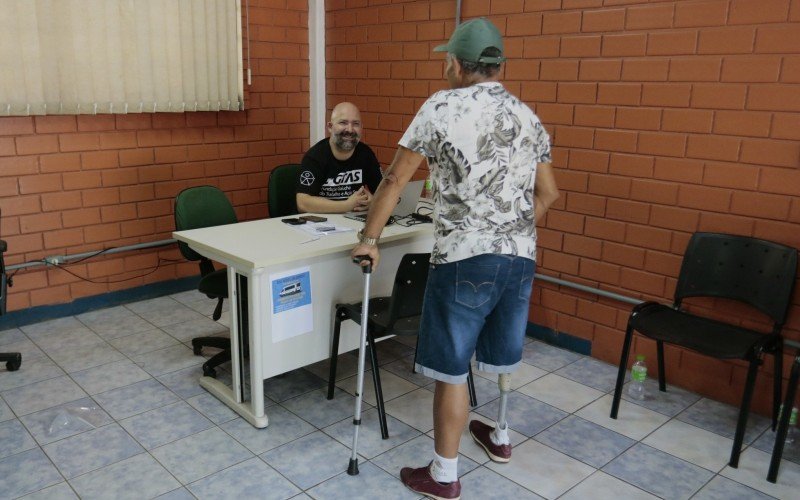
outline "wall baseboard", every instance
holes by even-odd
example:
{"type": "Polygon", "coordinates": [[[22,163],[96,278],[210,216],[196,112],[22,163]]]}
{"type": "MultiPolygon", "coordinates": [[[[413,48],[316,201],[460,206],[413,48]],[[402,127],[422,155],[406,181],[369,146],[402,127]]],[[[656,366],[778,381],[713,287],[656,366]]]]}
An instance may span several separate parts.
{"type": "MultiPolygon", "coordinates": [[[[53,305],[38,306],[21,310],[12,311],[0,317],[0,331],[58,318],[82,314],[90,311],[163,296],[190,290],[198,289],[199,277],[190,277],[161,282],[99,295],[81,298],[69,303],[53,305]]],[[[585,339],[529,322],[526,331],[526,335],[552,345],[585,355],[591,355],[591,342],[585,339]]]]}
{"type": "Polygon", "coordinates": [[[20,310],[11,311],[0,317],[0,331],[43,321],[81,314],[94,310],[121,305],[132,302],[154,298],[198,288],[199,277],[188,277],[145,285],[129,289],[116,291],[94,296],[85,297],[63,304],[37,306],[20,310]]]}
{"type": "Polygon", "coordinates": [[[526,332],[526,335],[537,339],[549,344],[569,350],[584,355],[591,355],[591,341],[563,332],[559,332],[546,327],[529,322],[526,332]]]}

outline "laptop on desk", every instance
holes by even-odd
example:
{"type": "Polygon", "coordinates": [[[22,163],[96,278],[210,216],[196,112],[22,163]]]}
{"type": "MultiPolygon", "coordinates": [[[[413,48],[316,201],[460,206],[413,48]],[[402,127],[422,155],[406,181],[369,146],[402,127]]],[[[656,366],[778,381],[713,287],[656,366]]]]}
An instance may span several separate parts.
{"type": "MultiPolygon", "coordinates": [[[[392,217],[404,217],[409,215],[415,211],[420,198],[424,184],[424,179],[419,181],[409,181],[401,193],[397,204],[392,213],[392,217]]],[[[365,222],[367,217],[367,212],[349,212],[342,215],[348,218],[365,222]]],[[[391,217],[389,224],[394,220],[391,217]]]]}

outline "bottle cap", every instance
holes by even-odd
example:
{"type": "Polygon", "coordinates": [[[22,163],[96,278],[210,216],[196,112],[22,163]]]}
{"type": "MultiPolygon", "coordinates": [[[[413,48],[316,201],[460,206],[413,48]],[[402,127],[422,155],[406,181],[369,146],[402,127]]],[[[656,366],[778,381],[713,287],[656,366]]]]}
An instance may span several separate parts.
{"type": "Polygon", "coordinates": [[[640,355],[636,355],[636,360],[639,361],[644,361],[645,359],[645,355],[639,354],[640,355]]]}

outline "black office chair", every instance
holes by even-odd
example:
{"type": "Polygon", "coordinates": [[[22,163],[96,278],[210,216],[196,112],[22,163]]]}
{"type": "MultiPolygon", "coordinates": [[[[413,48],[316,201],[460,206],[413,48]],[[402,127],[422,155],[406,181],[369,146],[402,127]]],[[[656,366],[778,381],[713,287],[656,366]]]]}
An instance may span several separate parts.
{"type": "Polygon", "coordinates": [[[753,238],[715,233],[695,233],[690,240],[684,256],[672,307],[650,301],[635,306],[629,318],[621,356],[610,418],[617,418],[631,342],[635,330],[656,341],[660,392],[666,391],[663,343],[675,344],[718,359],[741,359],[749,363],[729,465],[737,468],[758,368],[764,353],[775,354],[772,425],[774,430],[780,400],[782,377],[782,338],[780,334],[787,312],[796,275],[798,250],[778,244],[753,238]],[[681,308],[684,298],[705,297],[733,299],[744,303],[767,315],[773,322],[771,332],[764,333],[733,324],[735,317],[729,322],[718,321],[687,312],[681,308]]]}
{"type": "MultiPolygon", "coordinates": [[[[180,231],[236,223],[237,219],[233,206],[222,191],[212,186],[199,186],[185,189],[176,196],[174,213],[176,230],[180,231]]],[[[178,242],[179,249],[186,260],[199,261],[201,275],[198,290],[205,295],[218,301],[212,315],[215,321],[221,317],[223,302],[229,295],[226,269],[215,270],[213,263],[207,258],[192,250],[186,243],[178,242]]],[[[209,359],[203,366],[204,376],[216,377],[215,367],[230,360],[231,354],[230,338],[222,337],[197,337],[192,339],[193,353],[199,355],[203,347],[211,347],[221,349],[221,351],[209,359]]],[[[245,299],[246,283],[240,278],[243,302],[245,299]]],[[[242,348],[247,349],[247,342],[242,348]]],[[[242,328],[246,328],[245,322],[242,328]]]]}
{"type": "Polygon", "coordinates": [[[270,174],[268,184],[268,208],[270,217],[280,217],[298,214],[296,203],[296,187],[301,166],[298,164],[285,164],[275,167],[270,174]]]}
{"type": "MultiPolygon", "coordinates": [[[[0,317],[6,313],[7,292],[7,288],[11,283],[7,276],[4,261],[4,254],[7,249],[7,244],[5,240],[0,240],[0,317]]],[[[0,353],[0,363],[5,362],[8,371],[15,371],[20,368],[22,360],[21,354],[17,352],[13,353],[0,353]]]]}
{"type": "MultiPolygon", "coordinates": [[[[379,365],[375,346],[377,340],[390,335],[417,335],[419,330],[422,306],[429,267],[430,252],[404,255],[396,273],[391,297],[370,298],[367,345],[375,390],[381,433],[384,440],[389,437],[379,372],[379,365]]],[[[348,304],[336,304],[336,310],[330,360],[330,369],[327,399],[332,399],[334,394],[341,323],[349,319],[360,325],[362,302],[348,304]]],[[[474,384],[470,367],[467,379],[471,406],[477,406],[474,384]]]]}

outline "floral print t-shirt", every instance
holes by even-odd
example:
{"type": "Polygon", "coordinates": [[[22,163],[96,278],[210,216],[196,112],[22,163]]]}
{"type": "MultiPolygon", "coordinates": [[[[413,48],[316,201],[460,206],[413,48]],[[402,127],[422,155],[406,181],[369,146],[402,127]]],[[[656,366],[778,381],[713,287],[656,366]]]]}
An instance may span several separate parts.
{"type": "Polygon", "coordinates": [[[536,234],[534,212],[534,186],[537,164],[552,162],[549,137],[537,116],[523,103],[497,82],[487,82],[464,88],[440,91],[432,95],[422,106],[400,141],[400,145],[425,156],[430,167],[434,194],[434,246],[430,262],[437,264],[453,262],[483,254],[502,254],[536,258],[536,234]]]}

